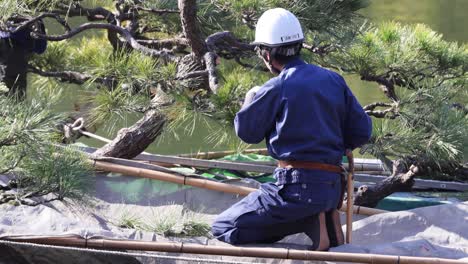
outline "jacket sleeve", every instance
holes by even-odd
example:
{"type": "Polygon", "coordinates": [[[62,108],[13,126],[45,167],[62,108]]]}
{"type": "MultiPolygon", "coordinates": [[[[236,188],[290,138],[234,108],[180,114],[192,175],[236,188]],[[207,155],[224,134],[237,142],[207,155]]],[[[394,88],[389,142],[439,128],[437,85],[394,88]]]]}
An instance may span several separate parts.
{"type": "Polygon", "coordinates": [[[280,107],[279,93],[280,94],[279,79],[274,78],[263,85],[258,91],[250,104],[244,106],[236,115],[234,121],[235,131],[238,137],[245,142],[251,144],[256,144],[261,142],[267,134],[275,125],[277,113],[280,107]]]}
{"type": "Polygon", "coordinates": [[[371,136],[372,132],[372,123],[371,119],[365,112],[343,79],[342,78],[345,88],[346,114],[343,134],[344,136],[344,144],[346,149],[350,149],[352,150],[363,145],[368,142],[371,136]]]}

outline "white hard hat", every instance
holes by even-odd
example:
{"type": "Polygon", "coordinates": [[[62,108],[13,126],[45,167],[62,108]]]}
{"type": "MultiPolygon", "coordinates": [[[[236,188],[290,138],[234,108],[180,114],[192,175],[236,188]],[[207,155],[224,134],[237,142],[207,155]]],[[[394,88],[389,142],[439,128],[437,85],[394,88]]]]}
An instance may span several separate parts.
{"type": "Polygon", "coordinates": [[[301,42],[304,38],[303,32],[300,23],[296,16],[287,10],[282,8],[276,8],[265,11],[257,22],[255,36],[255,41],[251,44],[258,45],[263,45],[271,47],[276,47],[301,42]]]}

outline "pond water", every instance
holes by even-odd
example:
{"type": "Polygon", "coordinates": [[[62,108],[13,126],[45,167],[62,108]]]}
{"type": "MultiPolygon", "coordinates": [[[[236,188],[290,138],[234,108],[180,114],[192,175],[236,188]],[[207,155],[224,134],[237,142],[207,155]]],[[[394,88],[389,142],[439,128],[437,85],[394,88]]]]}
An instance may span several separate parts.
{"type": "MultiPolygon", "coordinates": [[[[465,13],[468,9],[468,0],[421,0],[417,1],[411,0],[374,0],[369,7],[361,11],[361,13],[375,23],[392,20],[407,24],[414,23],[423,23],[442,34],[446,40],[455,41],[462,43],[468,41],[468,35],[466,29],[468,25],[468,18],[465,13]]],[[[215,146],[214,142],[207,142],[206,138],[209,133],[207,126],[201,122],[195,126],[194,132],[190,135],[184,133],[184,129],[180,129],[178,139],[171,135],[166,135],[163,139],[151,145],[147,151],[153,153],[170,154],[195,152],[200,151],[223,150],[232,148],[232,146],[224,145],[215,146]]],[[[361,103],[363,105],[384,98],[375,84],[361,81],[355,76],[345,76],[349,85],[361,103]]],[[[59,110],[71,110],[76,96],[76,91],[78,87],[74,85],[69,85],[65,90],[66,96],[70,100],[64,100],[62,104],[59,106],[59,110]]],[[[124,127],[133,124],[137,119],[136,115],[135,117],[130,117],[125,121],[118,121],[117,127],[124,127]]],[[[100,129],[97,134],[110,138],[116,135],[117,130],[109,131],[105,129],[100,129]]],[[[80,141],[88,145],[98,147],[103,145],[102,143],[91,139],[84,138],[80,141]]],[[[262,143],[253,147],[263,147],[262,143]]]]}

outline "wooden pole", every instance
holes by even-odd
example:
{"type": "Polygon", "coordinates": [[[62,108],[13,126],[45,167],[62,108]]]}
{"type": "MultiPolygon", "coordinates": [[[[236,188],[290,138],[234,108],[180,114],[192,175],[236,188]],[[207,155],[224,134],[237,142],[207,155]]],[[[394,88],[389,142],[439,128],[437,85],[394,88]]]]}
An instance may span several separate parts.
{"type": "MultiPolygon", "coordinates": [[[[139,155],[141,159],[153,162],[160,162],[170,164],[176,164],[185,165],[184,162],[193,162],[197,159],[214,159],[237,153],[236,151],[218,151],[214,152],[201,152],[193,154],[183,154],[172,156],[167,156],[151,154],[146,152],[141,153],[151,156],[150,159],[145,159],[143,155],[139,155]],[[173,159],[177,157],[182,158],[187,158],[190,160],[184,159],[173,159]],[[171,157],[174,161],[170,161],[171,157]],[[175,163],[180,162],[182,163],[175,163]]],[[[355,163],[355,170],[360,171],[383,171],[383,166],[378,163],[369,163],[364,162],[360,163],[355,163]]],[[[79,132],[84,135],[97,140],[107,143],[111,142],[111,140],[106,138],[87,131],[84,131],[80,129],[79,132]]],[[[242,152],[243,154],[256,153],[264,155],[268,155],[267,149],[247,149],[242,152]]],[[[343,164],[344,168],[348,168],[348,164],[343,164]]],[[[258,171],[254,170],[254,172],[261,172],[265,173],[267,171],[258,171]]],[[[272,164],[268,164],[275,167],[277,163],[272,164]]],[[[200,163],[203,164],[209,164],[207,163],[200,163]]],[[[239,162],[240,165],[243,162],[239,162]]]]}
{"type": "Polygon", "coordinates": [[[114,250],[151,251],[174,253],[203,254],[245,257],[286,259],[316,261],[327,261],[380,264],[452,264],[467,263],[466,261],[436,258],[415,257],[372,254],[352,253],[324,252],[305,250],[297,250],[285,248],[251,247],[217,246],[175,242],[164,242],[142,241],[92,238],[88,239],[74,236],[75,237],[21,237],[1,238],[2,240],[60,246],[81,247],[114,250]]]}
{"type": "MultiPolygon", "coordinates": [[[[180,184],[186,185],[218,191],[242,195],[246,195],[258,189],[217,182],[210,180],[177,175],[165,172],[158,171],[119,164],[115,164],[106,161],[90,160],[89,162],[98,170],[125,174],[125,175],[148,178],[180,184]]],[[[369,215],[384,213],[388,211],[357,206],[353,206],[353,212],[358,214],[369,215]]],[[[343,211],[347,211],[345,205],[339,210],[343,211]]],[[[112,162],[112,159],[108,160],[112,162]]]]}
{"type": "Polygon", "coordinates": [[[352,150],[346,150],[346,155],[348,159],[348,165],[347,186],[347,200],[346,221],[346,243],[351,243],[352,229],[352,220],[353,210],[352,212],[353,205],[353,201],[354,185],[353,181],[354,165],[354,160],[352,150]]]}
{"type": "MultiPolygon", "coordinates": [[[[209,152],[201,152],[186,154],[180,154],[176,156],[181,157],[192,158],[201,159],[214,159],[221,158],[228,155],[232,155],[240,152],[234,151],[211,151],[209,152]]],[[[268,152],[266,148],[261,148],[263,149],[247,149],[242,151],[241,154],[250,154],[254,153],[255,154],[268,155],[268,152]]]]}
{"type": "MultiPolygon", "coordinates": [[[[353,214],[365,215],[370,216],[378,214],[387,213],[390,211],[366,207],[359,206],[353,205],[353,214]]],[[[343,204],[343,205],[340,209],[340,211],[345,212],[347,212],[347,205],[343,204]]]]}

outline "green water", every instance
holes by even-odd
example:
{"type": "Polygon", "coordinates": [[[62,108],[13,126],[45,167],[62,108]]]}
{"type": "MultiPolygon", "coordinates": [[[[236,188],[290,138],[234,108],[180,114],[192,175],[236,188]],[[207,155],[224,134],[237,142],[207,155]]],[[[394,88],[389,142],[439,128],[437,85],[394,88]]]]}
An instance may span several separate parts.
{"type": "MultiPolygon", "coordinates": [[[[468,18],[465,13],[468,9],[468,0],[374,0],[369,7],[360,12],[375,23],[392,20],[407,24],[416,23],[423,23],[442,34],[446,40],[455,41],[462,43],[468,41],[468,34],[466,30],[468,23],[468,18]]],[[[190,135],[184,132],[184,129],[178,129],[179,139],[169,134],[165,135],[163,139],[153,144],[149,147],[148,152],[165,154],[186,153],[200,151],[222,150],[232,148],[231,146],[225,145],[215,146],[214,142],[207,142],[206,138],[209,133],[206,125],[199,123],[195,128],[194,133],[190,135]]],[[[378,100],[383,99],[382,93],[378,90],[377,85],[367,82],[363,82],[354,76],[345,76],[348,83],[362,105],[378,100]]],[[[66,96],[70,100],[65,100],[59,107],[60,110],[71,110],[76,99],[76,92],[79,88],[74,85],[68,85],[66,92],[66,96]]],[[[118,121],[116,127],[124,127],[133,124],[139,117],[133,116],[124,121],[118,121]]],[[[117,131],[109,131],[104,129],[100,129],[97,134],[110,138],[114,137],[117,131]]],[[[91,139],[81,139],[81,142],[96,147],[102,146],[102,143],[91,139]]]]}

